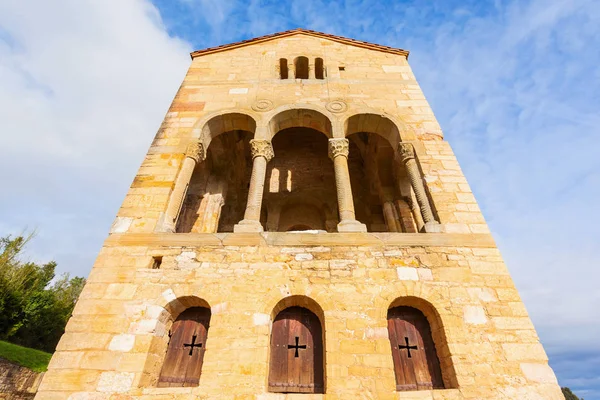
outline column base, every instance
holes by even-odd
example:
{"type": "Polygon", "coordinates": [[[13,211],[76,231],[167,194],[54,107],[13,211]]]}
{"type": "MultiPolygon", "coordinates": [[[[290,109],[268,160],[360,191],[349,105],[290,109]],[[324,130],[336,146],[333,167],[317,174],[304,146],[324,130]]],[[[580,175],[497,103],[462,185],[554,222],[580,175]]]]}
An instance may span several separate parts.
{"type": "Polygon", "coordinates": [[[245,233],[262,232],[264,231],[263,227],[259,221],[251,220],[243,220],[238,223],[239,224],[234,225],[233,229],[234,233],[245,233]]]}
{"type": "Polygon", "coordinates": [[[340,232],[367,232],[367,229],[365,224],[363,224],[356,220],[342,220],[337,226],[337,231],[340,232]]]}
{"type": "Polygon", "coordinates": [[[158,233],[174,233],[176,232],[176,228],[174,222],[170,221],[169,220],[165,213],[160,213],[158,221],[156,227],[154,231],[158,233]]]}
{"type": "Polygon", "coordinates": [[[437,221],[435,222],[429,222],[424,225],[424,231],[427,233],[442,233],[444,232],[443,227],[443,225],[439,223],[437,221]]]}

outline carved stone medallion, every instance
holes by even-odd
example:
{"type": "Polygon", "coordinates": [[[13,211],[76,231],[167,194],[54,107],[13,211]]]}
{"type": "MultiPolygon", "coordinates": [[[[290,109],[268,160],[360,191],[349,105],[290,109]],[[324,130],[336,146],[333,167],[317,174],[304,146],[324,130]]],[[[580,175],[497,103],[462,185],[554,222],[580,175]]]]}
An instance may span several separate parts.
{"type": "Polygon", "coordinates": [[[347,104],[343,101],[339,100],[335,100],[326,104],[326,108],[331,112],[335,113],[339,113],[343,112],[347,110],[347,104]]]}
{"type": "Polygon", "coordinates": [[[251,108],[255,111],[261,112],[265,112],[271,110],[274,106],[272,101],[267,99],[262,99],[255,101],[251,108]]]}

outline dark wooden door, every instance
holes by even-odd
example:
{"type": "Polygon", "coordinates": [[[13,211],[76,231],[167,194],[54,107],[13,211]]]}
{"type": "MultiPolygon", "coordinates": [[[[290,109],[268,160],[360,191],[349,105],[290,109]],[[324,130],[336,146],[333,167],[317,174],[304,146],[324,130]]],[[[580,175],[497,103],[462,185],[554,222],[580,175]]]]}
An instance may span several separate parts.
{"type": "Polygon", "coordinates": [[[322,330],[320,322],[317,316],[307,309],[299,307],[290,307],[279,313],[273,323],[271,339],[271,349],[269,383],[269,391],[273,392],[322,393],[324,388],[323,379],[323,359],[322,330]]]}
{"type": "Polygon", "coordinates": [[[165,359],[161,371],[158,382],[158,387],[167,387],[198,386],[200,378],[204,354],[206,350],[206,342],[210,319],[210,310],[206,308],[196,307],[185,310],[176,320],[173,324],[170,333],[170,338],[165,359]]]}
{"type": "Polygon", "coordinates": [[[398,307],[388,310],[388,329],[391,346],[396,378],[397,391],[416,390],[425,390],[435,388],[444,388],[440,366],[432,338],[429,324],[425,316],[417,309],[410,307],[398,307]]]}

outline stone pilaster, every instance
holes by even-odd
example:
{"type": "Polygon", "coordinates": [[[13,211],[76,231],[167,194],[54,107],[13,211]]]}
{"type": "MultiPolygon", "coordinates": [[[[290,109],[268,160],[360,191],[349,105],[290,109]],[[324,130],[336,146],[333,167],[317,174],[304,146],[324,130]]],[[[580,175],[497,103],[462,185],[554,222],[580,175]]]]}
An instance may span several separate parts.
{"type": "Polygon", "coordinates": [[[159,230],[167,232],[175,232],[176,225],[189,184],[196,166],[199,162],[204,160],[206,156],[203,144],[196,142],[188,145],[183,163],[179,173],[176,179],[174,187],[169,199],[166,210],[163,217],[163,223],[159,225],[159,230]]]}
{"type": "Polygon", "coordinates": [[[271,142],[267,140],[258,140],[254,139],[250,141],[251,153],[253,160],[253,165],[248,196],[247,204],[243,220],[234,226],[234,232],[262,232],[263,228],[260,222],[260,217],[266,174],[267,163],[274,157],[274,154],[271,142]]]}
{"type": "Polygon", "coordinates": [[[425,230],[435,232],[439,231],[438,227],[439,223],[435,220],[429,200],[427,196],[421,175],[415,158],[415,154],[413,145],[409,143],[400,143],[398,146],[398,151],[400,158],[404,164],[419,207],[420,213],[425,224],[425,230]]]}
{"type": "Polygon", "coordinates": [[[340,220],[338,227],[338,232],[366,232],[366,226],[355,219],[355,213],[348,166],[349,143],[348,139],[342,138],[329,139],[329,157],[333,160],[337,194],[338,205],[340,220]]]}

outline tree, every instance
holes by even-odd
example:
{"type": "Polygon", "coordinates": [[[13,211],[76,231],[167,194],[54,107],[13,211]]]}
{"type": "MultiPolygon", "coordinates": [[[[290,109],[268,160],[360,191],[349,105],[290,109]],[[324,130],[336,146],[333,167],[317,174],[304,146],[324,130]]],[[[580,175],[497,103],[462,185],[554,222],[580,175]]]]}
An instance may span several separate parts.
{"type": "Polygon", "coordinates": [[[571,389],[567,387],[562,387],[561,389],[563,394],[565,398],[565,400],[584,400],[583,398],[579,399],[576,395],[572,393],[571,389]]]}
{"type": "Polygon", "coordinates": [[[32,239],[33,233],[25,237],[21,236],[13,238],[9,236],[0,238],[0,338],[22,345],[52,352],[61,336],[79,295],[85,283],[85,279],[78,277],[70,278],[67,273],[55,279],[56,263],[52,261],[42,265],[31,262],[22,262],[19,257],[27,243],[32,239]]]}

